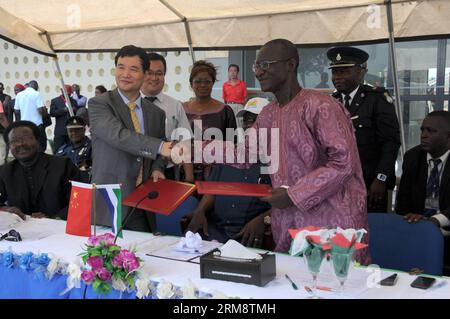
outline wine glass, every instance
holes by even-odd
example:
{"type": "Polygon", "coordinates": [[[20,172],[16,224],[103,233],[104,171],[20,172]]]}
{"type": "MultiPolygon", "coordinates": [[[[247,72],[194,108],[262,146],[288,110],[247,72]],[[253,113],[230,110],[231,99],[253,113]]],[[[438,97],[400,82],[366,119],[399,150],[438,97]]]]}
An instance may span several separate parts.
{"type": "Polygon", "coordinates": [[[343,289],[343,287],[347,279],[350,266],[350,265],[352,261],[352,256],[353,254],[349,252],[345,253],[332,252],[331,255],[334,273],[340,284],[339,293],[342,293],[343,289]]]}
{"type": "Polygon", "coordinates": [[[303,258],[307,267],[313,278],[312,294],[311,298],[318,298],[316,293],[317,289],[317,279],[323,259],[324,259],[325,253],[320,247],[310,246],[305,251],[303,254],[303,258]]]}

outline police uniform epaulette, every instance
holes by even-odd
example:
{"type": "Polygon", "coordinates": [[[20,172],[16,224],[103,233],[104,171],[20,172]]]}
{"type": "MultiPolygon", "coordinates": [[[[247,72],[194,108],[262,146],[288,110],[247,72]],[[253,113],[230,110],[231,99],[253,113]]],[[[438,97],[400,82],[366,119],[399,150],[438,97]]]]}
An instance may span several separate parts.
{"type": "Polygon", "coordinates": [[[377,87],[366,84],[363,84],[361,87],[364,92],[371,93],[382,93],[386,92],[386,89],[383,87],[377,87]]]}
{"type": "Polygon", "coordinates": [[[385,99],[388,103],[393,103],[393,100],[388,91],[383,87],[376,87],[369,85],[365,84],[361,86],[363,91],[369,94],[382,94],[385,99]]]}

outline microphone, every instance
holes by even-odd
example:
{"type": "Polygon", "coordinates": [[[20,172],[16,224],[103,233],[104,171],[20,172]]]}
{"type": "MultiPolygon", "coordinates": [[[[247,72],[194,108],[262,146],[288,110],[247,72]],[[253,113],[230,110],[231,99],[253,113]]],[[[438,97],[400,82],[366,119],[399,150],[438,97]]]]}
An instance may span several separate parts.
{"type": "Polygon", "coordinates": [[[116,235],[114,239],[114,244],[115,244],[119,235],[134,212],[142,201],[146,199],[154,199],[158,197],[159,195],[160,194],[156,191],[152,191],[148,193],[144,196],[144,197],[140,199],[132,209],[123,222],[122,225],[116,235]]]}

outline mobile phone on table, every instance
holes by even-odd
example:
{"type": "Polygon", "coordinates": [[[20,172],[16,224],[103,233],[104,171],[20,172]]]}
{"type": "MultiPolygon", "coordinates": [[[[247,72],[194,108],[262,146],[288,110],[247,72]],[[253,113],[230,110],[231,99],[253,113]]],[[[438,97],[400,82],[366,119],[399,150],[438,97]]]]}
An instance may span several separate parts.
{"type": "Polygon", "coordinates": [[[422,276],[418,276],[411,284],[411,287],[422,289],[427,289],[431,287],[434,283],[437,280],[434,278],[426,277],[422,276]]]}
{"type": "Polygon", "coordinates": [[[395,273],[390,276],[380,281],[379,284],[383,286],[394,286],[396,283],[398,278],[398,274],[395,273]]]}

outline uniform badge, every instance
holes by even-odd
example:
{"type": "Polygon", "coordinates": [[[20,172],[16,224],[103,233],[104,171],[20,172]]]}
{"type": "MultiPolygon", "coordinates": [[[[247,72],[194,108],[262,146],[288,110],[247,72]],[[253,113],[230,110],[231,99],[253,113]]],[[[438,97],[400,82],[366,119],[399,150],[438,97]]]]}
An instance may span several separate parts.
{"type": "Polygon", "coordinates": [[[336,57],[337,62],[338,61],[341,61],[342,58],[340,54],[338,53],[336,57]]]}
{"type": "Polygon", "coordinates": [[[384,95],[388,103],[393,103],[393,100],[391,96],[386,92],[385,91],[384,95]]]}
{"type": "Polygon", "coordinates": [[[83,148],[79,151],[78,155],[81,156],[84,152],[86,149],[87,148],[83,148]]]}

